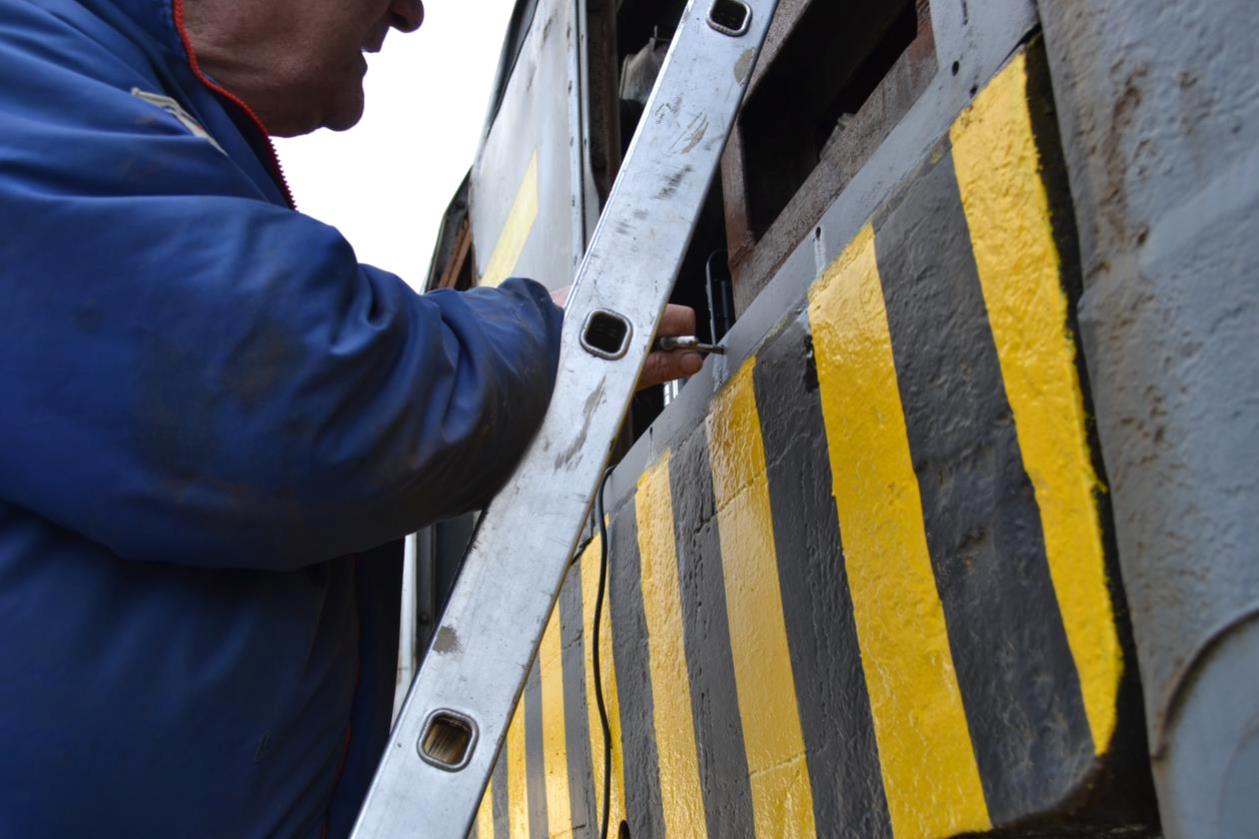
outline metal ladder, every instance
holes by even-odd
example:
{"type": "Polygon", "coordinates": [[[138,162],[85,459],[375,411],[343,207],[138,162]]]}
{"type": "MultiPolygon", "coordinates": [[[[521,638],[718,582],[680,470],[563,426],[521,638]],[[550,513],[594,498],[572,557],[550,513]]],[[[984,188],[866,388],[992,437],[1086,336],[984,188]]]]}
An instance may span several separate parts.
{"type": "Polygon", "coordinates": [[[590,509],[600,479],[700,213],[778,0],[690,0],[575,281],[568,301],[557,382],[544,422],[509,482],[486,510],[440,625],[403,706],[353,830],[355,839],[382,839],[405,836],[464,837],[470,829],[512,714],[590,509]]]}

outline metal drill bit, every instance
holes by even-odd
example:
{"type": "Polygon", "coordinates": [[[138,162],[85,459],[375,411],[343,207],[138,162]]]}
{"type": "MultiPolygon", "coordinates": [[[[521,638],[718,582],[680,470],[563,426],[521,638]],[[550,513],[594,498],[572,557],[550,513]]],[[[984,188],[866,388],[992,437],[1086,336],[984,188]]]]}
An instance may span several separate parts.
{"type": "Polygon", "coordinates": [[[725,347],[718,345],[701,343],[696,336],[660,336],[654,343],[653,350],[660,351],[685,350],[707,354],[725,354],[725,347]]]}

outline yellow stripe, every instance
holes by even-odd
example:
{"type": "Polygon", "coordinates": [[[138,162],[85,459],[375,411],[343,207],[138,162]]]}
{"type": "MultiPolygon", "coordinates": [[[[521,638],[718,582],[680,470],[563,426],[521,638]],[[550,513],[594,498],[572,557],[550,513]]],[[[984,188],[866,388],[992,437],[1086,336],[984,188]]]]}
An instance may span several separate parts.
{"type": "Polygon", "coordinates": [[[754,394],[752,359],[745,364],[715,401],[707,421],[736,690],[746,750],[757,836],[815,836],[812,794],[790,660],[777,567],[764,451],[754,394]]]}
{"type": "Polygon", "coordinates": [[[927,547],[919,491],[910,455],[871,228],[867,225],[810,290],[809,308],[844,556],[892,827],[897,837],[949,835],[990,826],[927,547]]]}
{"type": "Polygon", "coordinates": [[[636,503],[644,609],[647,629],[654,719],[664,820],[667,837],[702,836],[705,832],[705,814],[699,779],[688,674],[683,643],[683,629],[669,473],[668,454],[639,478],[636,503]]]}
{"type": "Polygon", "coordinates": [[[480,278],[479,286],[497,286],[510,275],[515,269],[538,214],[539,201],[538,182],[538,156],[535,150],[528,165],[499,238],[480,278]]]}
{"type": "MultiPolygon", "coordinates": [[[[600,540],[597,535],[584,552],[581,560],[584,638],[586,638],[585,677],[596,809],[595,818],[596,826],[601,823],[603,778],[603,738],[595,691],[592,653],[594,614],[600,564],[600,540]]],[[[609,835],[614,835],[618,825],[625,817],[623,764],[621,754],[621,741],[619,699],[613,657],[609,581],[606,585],[605,598],[600,621],[600,654],[601,676],[612,744],[611,765],[612,781],[609,792],[609,835]]]]}
{"type": "Polygon", "coordinates": [[[491,780],[487,786],[479,807],[476,820],[476,833],[477,839],[494,839],[493,815],[492,811],[493,785],[491,780]]]}
{"type": "Polygon", "coordinates": [[[567,757],[562,656],[559,610],[558,605],[553,611],[541,641],[539,652],[541,692],[543,749],[548,826],[551,836],[566,836],[572,834],[572,824],[567,757]]]}
{"type": "Polygon", "coordinates": [[[1106,578],[1103,542],[1095,496],[1100,487],[1090,456],[1082,391],[1076,367],[1076,347],[1068,328],[1068,302],[1060,281],[1060,256],[1054,242],[1047,192],[1038,172],[1040,165],[1028,109],[1026,56],[1020,53],[981,93],[951,129],[954,164],[982,288],[1024,462],[1038,501],[1049,566],[1069,644],[1079,673],[1085,709],[1098,755],[1106,751],[1114,731],[1117,693],[1123,665],[1106,578]]]}
{"type": "Polygon", "coordinates": [[[529,821],[526,773],[526,752],[524,722],[524,704],[523,695],[518,702],[507,732],[508,808],[509,836],[513,839],[529,839],[529,821]]]}

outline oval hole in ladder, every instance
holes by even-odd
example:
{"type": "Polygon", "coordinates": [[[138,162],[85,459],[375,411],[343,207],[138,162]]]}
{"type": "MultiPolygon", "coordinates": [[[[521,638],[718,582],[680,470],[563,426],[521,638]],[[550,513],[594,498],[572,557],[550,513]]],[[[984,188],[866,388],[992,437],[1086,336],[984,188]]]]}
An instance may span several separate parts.
{"type": "Polygon", "coordinates": [[[621,357],[626,351],[631,330],[629,322],[622,316],[605,310],[595,310],[588,317],[582,331],[581,342],[586,350],[597,356],[611,360],[621,357]]]}
{"type": "Polygon", "coordinates": [[[709,12],[709,24],[716,30],[724,34],[737,37],[742,35],[747,31],[751,16],[751,9],[742,0],[715,0],[709,12]]]}
{"type": "Polygon", "coordinates": [[[464,715],[448,710],[440,710],[432,713],[429,718],[419,741],[419,754],[425,761],[439,768],[451,771],[461,770],[467,763],[476,737],[476,727],[472,720],[464,715]]]}

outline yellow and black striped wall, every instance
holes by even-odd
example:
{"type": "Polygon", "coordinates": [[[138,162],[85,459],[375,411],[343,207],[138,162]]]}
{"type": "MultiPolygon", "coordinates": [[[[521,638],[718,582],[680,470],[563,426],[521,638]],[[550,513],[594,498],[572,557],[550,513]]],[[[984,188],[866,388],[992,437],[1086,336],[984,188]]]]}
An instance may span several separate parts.
{"type": "MultiPolygon", "coordinates": [[[[879,210],[746,361],[737,365],[686,431],[664,445],[610,511],[610,587],[600,653],[612,734],[611,833],[639,837],[940,837],[1029,827],[1074,829],[1120,825],[1129,799],[1144,790],[1140,712],[1107,530],[1108,520],[1073,321],[1078,267],[1042,52],[1036,43],[1018,52],[978,95],[912,179],[879,210]]],[[[604,764],[590,649],[600,546],[597,539],[571,569],[476,820],[474,835],[496,839],[597,834],[604,764]]]]}

